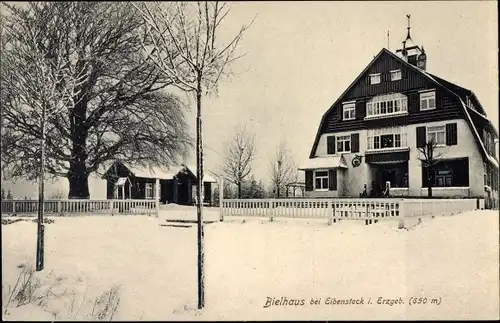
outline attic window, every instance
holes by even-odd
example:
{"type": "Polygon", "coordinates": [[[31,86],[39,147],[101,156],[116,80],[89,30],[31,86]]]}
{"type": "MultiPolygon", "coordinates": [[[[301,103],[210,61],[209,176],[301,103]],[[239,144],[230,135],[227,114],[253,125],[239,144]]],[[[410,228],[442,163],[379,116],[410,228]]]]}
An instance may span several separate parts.
{"type": "Polygon", "coordinates": [[[429,92],[424,92],[420,93],[420,110],[422,111],[435,109],[436,107],[436,102],[435,91],[427,91],[429,92]]]}
{"type": "Polygon", "coordinates": [[[408,111],[407,106],[407,97],[400,93],[394,93],[390,94],[377,96],[373,98],[367,102],[367,114],[365,118],[366,119],[385,117],[389,117],[397,115],[407,114],[408,111]]]}
{"type": "Polygon", "coordinates": [[[402,76],[401,75],[401,70],[397,69],[399,70],[396,70],[390,71],[391,81],[401,80],[402,76]]]}
{"type": "Polygon", "coordinates": [[[369,75],[370,79],[370,84],[379,84],[381,81],[381,74],[379,73],[375,73],[377,74],[371,74],[369,75]]]}
{"type": "Polygon", "coordinates": [[[355,102],[349,102],[343,104],[343,120],[354,120],[355,118],[355,102]]]}

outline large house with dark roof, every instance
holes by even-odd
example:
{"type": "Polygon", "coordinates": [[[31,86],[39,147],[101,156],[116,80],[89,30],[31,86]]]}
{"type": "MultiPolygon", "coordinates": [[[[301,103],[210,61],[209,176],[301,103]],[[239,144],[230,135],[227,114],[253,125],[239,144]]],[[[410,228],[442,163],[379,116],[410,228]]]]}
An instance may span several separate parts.
{"type": "Polygon", "coordinates": [[[435,76],[426,70],[427,57],[424,48],[413,44],[408,27],[408,35],[402,47],[394,53],[383,48],[322,117],[308,160],[299,168],[305,172],[306,197],[358,197],[366,185],[368,197],[383,195],[416,197],[427,196],[429,183],[431,183],[433,196],[482,197],[489,196],[498,197],[498,159],[495,152],[498,134],[478,99],[472,91],[435,76]],[[421,164],[422,154],[420,148],[432,141],[437,145],[434,151],[440,161],[427,172],[421,164]]]}

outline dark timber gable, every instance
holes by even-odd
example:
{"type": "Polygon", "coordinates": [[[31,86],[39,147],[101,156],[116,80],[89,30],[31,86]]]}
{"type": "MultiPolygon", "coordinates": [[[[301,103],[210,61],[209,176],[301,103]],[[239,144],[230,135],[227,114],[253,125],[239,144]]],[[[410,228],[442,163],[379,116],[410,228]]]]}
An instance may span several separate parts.
{"type": "MultiPolygon", "coordinates": [[[[474,104],[478,107],[479,113],[484,112],[477,99],[472,92],[427,73],[409,64],[384,48],[378,54],[323,116],[310,154],[310,158],[314,157],[318,142],[322,134],[390,126],[404,125],[463,118],[468,121],[464,109],[471,110],[464,107],[460,99],[465,100],[462,96],[456,93],[458,90],[462,94],[467,91],[474,104]],[[408,102],[408,115],[388,118],[364,120],[366,113],[366,103],[374,96],[391,93],[401,93],[407,96],[408,102]],[[436,110],[420,111],[419,91],[435,89],[436,93],[436,110]],[[343,102],[356,101],[356,120],[342,120],[342,112],[343,102]],[[369,74],[381,73],[381,82],[377,84],[370,84],[369,74]],[[390,70],[401,70],[401,80],[390,81],[390,70]]],[[[477,128],[479,124],[485,129],[485,125],[480,122],[476,116],[470,126],[477,128]]],[[[470,112],[471,117],[476,112],[470,112]]],[[[482,138],[476,138],[479,142],[482,138]]]]}

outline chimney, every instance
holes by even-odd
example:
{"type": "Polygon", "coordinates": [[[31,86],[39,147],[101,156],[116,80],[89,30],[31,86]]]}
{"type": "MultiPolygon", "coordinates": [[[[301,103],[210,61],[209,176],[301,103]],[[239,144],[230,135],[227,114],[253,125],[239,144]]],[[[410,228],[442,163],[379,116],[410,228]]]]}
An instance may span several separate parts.
{"type": "Polygon", "coordinates": [[[403,47],[401,52],[402,58],[403,60],[407,62],[408,60],[408,51],[406,49],[406,40],[401,43],[403,43],[403,47]]]}
{"type": "Polygon", "coordinates": [[[426,70],[426,63],[427,59],[423,45],[421,51],[417,59],[417,67],[418,67],[423,70],[426,70]]]}

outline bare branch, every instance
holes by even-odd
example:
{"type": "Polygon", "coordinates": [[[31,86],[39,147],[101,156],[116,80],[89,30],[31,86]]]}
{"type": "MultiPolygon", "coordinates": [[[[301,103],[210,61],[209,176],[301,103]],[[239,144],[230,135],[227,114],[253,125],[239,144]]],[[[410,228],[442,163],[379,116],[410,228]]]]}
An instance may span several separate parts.
{"type": "MultiPolygon", "coordinates": [[[[178,81],[165,73],[163,69],[171,66],[165,62],[160,62],[143,53],[143,49],[150,49],[157,39],[149,36],[145,26],[155,27],[144,22],[131,3],[93,2],[33,2],[26,6],[7,5],[7,14],[2,16],[2,26],[0,71],[2,115],[2,170],[7,169],[10,176],[36,178],[36,165],[39,159],[37,144],[41,137],[40,119],[42,110],[48,112],[46,147],[47,170],[51,176],[64,176],[88,191],[85,180],[91,172],[98,172],[106,162],[112,159],[120,159],[147,164],[167,166],[177,162],[186,154],[191,143],[184,114],[186,108],[181,101],[161,90],[178,81]]],[[[182,66],[175,66],[175,73],[183,74],[182,66]]],[[[85,192],[75,194],[86,197],[85,192]]],[[[152,29],[151,34],[160,34],[152,29]]]]}
{"type": "Polygon", "coordinates": [[[143,47],[149,57],[181,90],[190,91],[201,91],[204,95],[216,91],[218,83],[222,75],[230,75],[229,64],[243,56],[234,54],[245,31],[249,28],[253,21],[241,28],[234,38],[224,45],[219,45],[216,41],[217,31],[227,16],[230,8],[224,3],[219,6],[219,2],[175,3],[175,10],[167,4],[156,2],[149,3],[133,4],[144,21],[146,34],[151,38],[153,50],[143,47]],[[202,88],[198,88],[198,80],[201,80],[202,88]]]}

